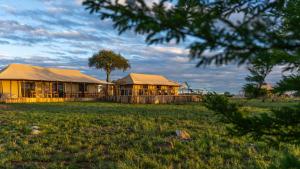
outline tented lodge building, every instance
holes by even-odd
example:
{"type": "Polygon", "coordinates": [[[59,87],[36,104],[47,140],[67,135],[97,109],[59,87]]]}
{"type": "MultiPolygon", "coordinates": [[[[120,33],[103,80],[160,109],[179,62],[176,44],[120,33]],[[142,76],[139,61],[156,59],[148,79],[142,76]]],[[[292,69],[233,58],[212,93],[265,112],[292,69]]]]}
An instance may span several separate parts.
{"type": "Polygon", "coordinates": [[[62,69],[52,68],[46,68],[37,66],[33,66],[24,64],[12,64],[0,71],[0,96],[1,100],[5,99],[18,98],[89,98],[98,97],[106,92],[112,90],[106,90],[105,87],[111,85],[103,81],[99,80],[95,78],[82,73],[77,70],[62,69]]]}
{"type": "Polygon", "coordinates": [[[159,75],[150,74],[146,74],[130,73],[129,75],[123,78],[116,81],[115,83],[116,87],[115,86],[116,92],[115,90],[116,95],[121,96],[146,96],[165,95],[178,95],[178,91],[180,86],[180,84],[171,80],[170,80],[163,76],[159,75]]]}

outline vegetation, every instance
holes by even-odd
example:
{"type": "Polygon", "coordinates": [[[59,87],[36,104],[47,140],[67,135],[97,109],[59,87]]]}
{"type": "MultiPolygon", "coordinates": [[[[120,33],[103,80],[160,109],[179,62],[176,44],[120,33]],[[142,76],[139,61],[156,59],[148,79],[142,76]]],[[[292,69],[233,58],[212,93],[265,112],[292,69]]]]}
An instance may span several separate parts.
{"type": "MultiPolygon", "coordinates": [[[[215,64],[220,65],[232,62],[240,64],[251,63],[253,58],[261,58],[264,64],[265,58],[269,58],[275,65],[285,65],[284,71],[300,71],[300,61],[300,0],[266,0],[262,1],[252,0],[180,0],[176,1],[168,0],[161,0],[157,3],[149,4],[142,0],[130,0],[123,2],[107,0],[86,0],[82,3],[90,13],[99,15],[101,19],[111,19],[116,29],[121,33],[130,30],[146,36],[146,40],[149,44],[160,43],[168,43],[173,42],[180,43],[188,39],[190,43],[189,48],[191,57],[199,59],[198,66],[203,65],[215,64]]],[[[258,83],[258,87],[250,83],[245,88],[256,95],[266,94],[261,92],[258,83]]],[[[290,109],[291,113],[286,113],[284,118],[292,118],[293,113],[299,113],[290,109]]],[[[290,125],[279,123],[278,125],[284,127],[290,125]]],[[[288,80],[287,77],[282,80],[288,80]]],[[[268,120],[276,120],[272,118],[268,120]]]]}
{"type": "Polygon", "coordinates": [[[251,75],[247,76],[246,78],[247,84],[243,87],[245,94],[246,97],[251,98],[263,97],[267,95],[267,90],[262,88],[263,84],[265,84],[265,80],[267,76],[272,70],[276,62],[274,61],[272,57],[273,55],[268,54],[270,53],[265,53],[264,56],[260,57],[258,56],[253,59],[251,59],[251,65],[247,67],[251,75]]]}
{"type": "Polygon", "coordinates": [[[190,0],[180,0],[176,1],[168,0],[161,0],[156,3],[150,4],[143,0],[114,1],[108,0],[85,0],[83,4],[89,12],[99,15],[101,19],[111,19],[116,29],[121,33],[132,30],[138,34],[146,35],[146,41],[150,44],[175,42],[180,43],[186,40],[191,44],[189,46],[191,58],[200,58],[199,65],[215,63],[216,64],[226,64],[232,61],[241,64],[256,56],[264,57],[263,54],[267,53],[273,57],[277,58],[276,53],[281,55],[281,64],[287,63],[290,68],[299,68],[299,63],[300,15],[299,11],[300,5],[300,0],[266,0],[262,1],[252,0],[190,0]]]}
{"type": "Polygon", "coordinates": [[[228,98],[221,95],[213,94],[208,94],[204,100],[206,107],[222,115],[224,122],[232,124],[232,125],[229,129],[230,132],[235,135],[248,135],[256,139],[263,139],[268,141],[273,144],[281,141],[299,144],[300,142],[300,106],[299,104],[292,106],[287,106],[275,109],[274,108],[263,113],[255,113],[254,114],[255,110],[252,111],[250,115],[245,114],[245,110],[240,108],[240,107],[237,103],[233,103],[228,100],[228,98]]]}
{"type": "MultiPolygon", "coordinates": [[[[267,143],[245,136],[239,137],[228,135],[225,124],[218,121],[220,117],[215,115],[200,104],[168,105],[134,105],[111,103],[78,102],[66,103],[20,104],[1,104],[0,121],[0,168],[202,168],[229,168],[285,168],[298,166],[300,155],[300,146],[284,142],[272,147],[267,143]],[[185,130],[190,134],[191,140],[185,141],[176,137],[175,130],[185,130]],[[32,134],[33,126],[41,130],[39,134],[32,134]]],[[[269,111],[271,105],[284,106],[295,104],[290,102],[274,103],[264,103],[257,101],[243,108],[261,112],[269,111]]]]}
{"type": "Polygon", "coordinates": [[[292,75],[284,77],[281,81],[278,82],[276,88],[275,86],[275,91],[280,94],[282,94],[289,91],[293,91],[296,92],[295,95],[298,96],[300,95],[300,86],[298,85],[300,82],[300,75],[292,75]]]}
{"type": "Polygon", "coordinates": [[[100,51],[92,56],[93,57],[89,58],[89,65],[90,67],[94,67],[98,69],[102,69],[105,70],[106,74],[106,81],[109,82],[110,82],[110,75],[113,70],[117,69],[125,71],[126,70],[130,68],[130,65],[128,60],[119,54],[117,54],[112,51],[104,50],[102,50],[100,51]]]}

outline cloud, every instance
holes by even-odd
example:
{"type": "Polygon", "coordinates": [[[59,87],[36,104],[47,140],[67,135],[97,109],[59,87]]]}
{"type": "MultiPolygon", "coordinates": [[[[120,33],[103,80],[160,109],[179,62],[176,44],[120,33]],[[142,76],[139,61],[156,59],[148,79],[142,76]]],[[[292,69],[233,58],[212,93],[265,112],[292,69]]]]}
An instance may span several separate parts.
{"type": "Polygon", "coordinates": [[[75,0],[75,4],[79,5],[83,5],[81,4],[85,1],[83,0],[75,0]]]}
{"type": "Polygon", "coordinates": [[[160,46],[150,46],[150,48],[159,52],[169,53],[171,54],[184,55],[188,55],[189,51],[187,49],[183,49],[178,47],[174,47],[160,46]]]}
{"type": "Polygon", "coordinates": [[[179,63],[186,63],[190,61],[190,59],[189,58],[185,56],[186,57],[182,56],[176,56],[170,59],[172,60],[179,63]]]}
{"type": "Polygon", "coordinates": [[[4,44],[10,44],[9,41],[1,40],[0,39],[0,44],[4,45],[2,44],[6,45],[4,44]]]}
{"type": "MultiPolygon", "coordinates": [[[[143,36],[138,36],[133,32],[127,32],[119,36],[117,31],[113,29],[112,22],[108,20],[102,21],[95,15],[91,15],[81,6],[82,0],[61,1],[61,0],[34,0],[23,1],[11,0],[4,5],[0,5],[0,52],[1,63],[0,67],[12,63],[23,63],[51,67],[78,69],[86,73],[101,79],[105,78],[105,72],[88,67],[88,58],[94,53],[102,49],[109,49],[121,54],[129,60],[132,66],[130,70],[125,72],[119,71],[112,72],[112,78],[116,79],[124,76],[131,72],[162,74],[173,80],[180,82],[186,81],[190,83],[193,88],[203,88],[211,90],[222,91],[238,92],[245,82],[244,78],[248,73],[245,67],[238,67],[235,65],[230,65],[218,67],[214,66],[208,66],[205,68],[195,68],[197,60],[191,60],[188,56],[189,52],[186,48],[189,41],[182,44],[171,43],[164,45],[149,46],[145,44],[143,36]]],[[[280,68],[276,68],[268,78],[268,81],[275,82],[281,78],[280,68]]],[[[158,0],[147,0],[148,5],[150,5],[158,0]]],[[[209,56],[210,52],[204,53],[209,56]]]]}

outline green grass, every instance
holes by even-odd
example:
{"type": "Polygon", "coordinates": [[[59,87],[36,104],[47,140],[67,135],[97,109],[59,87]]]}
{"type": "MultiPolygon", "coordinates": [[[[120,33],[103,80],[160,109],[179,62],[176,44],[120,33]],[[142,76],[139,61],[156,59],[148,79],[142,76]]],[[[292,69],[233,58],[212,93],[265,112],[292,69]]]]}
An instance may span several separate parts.
{"type": "MultiPolygon", "coordinates": [[[[78,102],[65,103],[21,104],[1,105],[3,110],[0,110],[0,168],[190,168],[194,169],[199,168],[267,168],[281,165],[281,161],[285,153],[289,152],[299,157],[300,153],[300,146],[281,143],[279,147],[270,147],[266,143],[256,141],[246,137],[238,137],[228,136],[224,124],[220,123],[215,115],[200,104],[170,105],[132,105],[112,103],[78,102]],[[174,132],[179,129],[187,131],[193,138],[189,141],[183,141],[177,138],[174,132]],[[31,135],[31,126],[39,126],[41,133],[37,135],[31,135]]],[[[262,111],[271,107],[265,102],[263,106],[246,105],[262,111]]]]}

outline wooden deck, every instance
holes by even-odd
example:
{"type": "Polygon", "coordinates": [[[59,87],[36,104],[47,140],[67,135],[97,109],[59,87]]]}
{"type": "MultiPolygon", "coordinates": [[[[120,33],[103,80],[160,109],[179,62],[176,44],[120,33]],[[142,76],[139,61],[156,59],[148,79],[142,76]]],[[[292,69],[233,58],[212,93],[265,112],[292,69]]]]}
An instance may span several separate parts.
{"type": "Polygon", "coordinates": [[[1,99],[0,102],[7,103],[31,103],[48,102],[61,102],[78,101],[96,101],[99,99],[97,98],[8,98],[6,99],[1,99]]]}
{"type": "Polygon", "coordinates": [[[121,103],[138,104],[159,104],[178,103],[198,102],[200,102],[202,99],[203,98],[199,95],[162,95],[152,96],[148,96],[142,95],[144,96],[107,96],[99,99],[103,101],[108,101],[121,103]]]}
{"type": "Polygon", "coordinates": [[[203,99],[200,95],[179,95],[175,96],[171,95],[158,95],[156,96],[108,96],[85,98],[12,98],[0,99],[0,102],[5,103],[29,103],[50,102],[57,102],[84,101],[105,101],[121,103],[132,104],[159,104],[178,103],[199,102],[203,99]]]}

